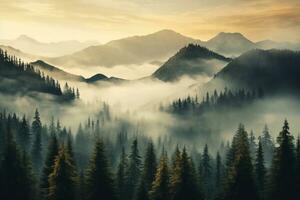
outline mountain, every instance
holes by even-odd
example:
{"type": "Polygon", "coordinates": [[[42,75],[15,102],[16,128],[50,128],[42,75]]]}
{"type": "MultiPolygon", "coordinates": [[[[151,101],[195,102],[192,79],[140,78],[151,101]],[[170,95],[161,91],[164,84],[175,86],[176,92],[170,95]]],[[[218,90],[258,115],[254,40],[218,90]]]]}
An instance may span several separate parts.
{"type": "Polygon", "coordinates": [[[221,87],[255,89],[263,89],[266,93],[273,94],[282,93],[299,94],[300,88],[300,81],[299,77],[300,71],[300,52],[297,52],[289,50],[262,50],[256,49],[245,53],[231,62],[220,71],[205,87],[213,89],[221,87]]]}
{"type": "Polygon", "coordinates": [[[233,57],[238,56],[247,51],[253,49],[257,48],[256,44],[251,41],[244,36],[240,33],[226,33],[222,32],[217,35],[203,44],[203,45],[212,50],[218,53],[226,56],[233,57]]]}
{"type": "Polygon", "coordinates": [[[299,51],[300,49],[300,44],[297,44],[289,42],[278,42],[270,40],[262,40],[264,41],[260,41],[256,43],[257,47],[261,49],[291,49],[289,50],[299,51]]]}
{"type": "Polygon", "coordinates": [[[179,79],[185,76],[195,77],[201,75],[208,76],[212,76],[225,66],[231,59],[225,57],[198,45],[191,44],[181,49],[172,57],[157,70],[153,73],[152,77],[159,79],[163,81],[174,81],[179,79]]]}
{"type": "Polygon", "coordinates": [[[35,55],[51,57],[61,56],[63,55],[70,54],[83,49],[89,46],[98,44],[97,42],[93,41],[80,42],[78,41],[73,40],[57,42],[45,43],[36,40],[25,35],[22,35],[17,38],[13,40],[0,40],[0,44],[14,47],[15,48],[19,49],[24,52],[35,55]]]}
{"type": "Polygon", "coordinates": [[[117,40],[112,41],[107,43],[103,45],[92,46],[84,49],[73,54],[54,58],[50,58],[46,61],[57,65],[70,66],[76,65],[87,66],[99,66],[112,67],[118,65],[143,64],[143,63],[156,61],[165,59],[172,55],[181,48],[186,45],[190,43],[201,43],[201,41],[190,38],[182,35],[171,30],[161,30],[163,31],[156,32],[152,34],[141,36],[135,36],[117,40]]]}
{"type": "Polygon", "coordinates": [[[10,55],[13,55],[27,62],[31,62],[30,61],[38,59],[38,57],[34,55],[26,53],[23,52],[18,49],[14,48],[10,46],[0,45],[0,48],[5,51],[8,51],[6,52],[10,55]]]}
{"type": "Polygon", "coordinates": [[[1,49],[0,50],[0,93],[5,94],[15,95],[19,94],[22,95],[26,95],[30,93],[40,93],[53,95],[57,97],[62,97],[63,95],[62,91],[61,91],[59,83],[50,77],[47,78],[43,77],[39,71],[34,69],[32,65],[25,64],[23,61],[11,56],[1,49]]]}
{"type": "Polygon", "coordinates": [[[91,77],[87,78],[85,78],[82,76],[72,74],[67,72],[60,69],[41,60],[38,60],[34,62],[29,63],[33,66],[41,71],[45,74],[49,76],[53,77],[59,80],[69,81],[82,82],[90,83],[91,84],[99,82],[119,83],[122,83],[127,81],[127,80],[119,78],[113,77],[108,77],[102,74],[96,74],[91,77]]]}
{"type": "Polygon", "coordinates": [[[79,82],[85,81],[85,78],[82,76],[72,74],[64,71],[43,61],[42,60],[38,60],[34,62],[29,63],[32,65],[42,71],[46,74],[60,80],[75,81],[81,81],[79,82]]]}
{"type": "Polygon", "coordinates": [[[98,83],[102,82],[113,83],[117,84],[120,83],[128,82],[128,80],[114,77],[108,77],[102,74],[97,74],[93,76],[84,80],[88,83],[98,83]]]}

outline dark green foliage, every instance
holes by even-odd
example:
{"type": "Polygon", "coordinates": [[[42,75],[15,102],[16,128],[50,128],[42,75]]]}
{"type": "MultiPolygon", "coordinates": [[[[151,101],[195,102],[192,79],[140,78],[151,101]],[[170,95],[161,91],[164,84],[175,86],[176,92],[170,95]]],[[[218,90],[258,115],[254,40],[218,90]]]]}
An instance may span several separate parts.
{"type": "Polygon", "coordinates": [[[208,199],[212,199],[213,191],[213,184],[212,179],[213,181],[213,175],[211,163],[211,158],[210,158],[207,145],[205,145],[202,155],[201,163],[200,164],[201,166],[199,171],[201,183],[205,197],[208,199]]]}
{"type": "Polygon", "coordinates": [[[256,151],[255,167],[255,171],[256,183],[258,190],[258,194],[259,192],[260,199],[265,199],[265,189],[266,173],[266,169],[264,163],[264,155],[263,153],[261,141],[259,141],[258,146],[257,153],[256,151]]]}
{"type": "Polygon", "coordinates": [[[296,154],[296,191],[299,191],[300,187],[300,138],[299,135],[297,139],[296,154]]]}
{"type": "Polygon", "coordinates": [[[35,69],[32,65],[26,64],[22,61],[14,56],[9,55],[1,49],[0,50],[0,92],[13,94],[20,93],[33,92],[33,91],[53,94],[58,96],[62,95],[62,93],[59,84],[53,79],[48,76],[45,77],[40,71],[35,69]],[[7,81],[9,81],[9,86],[7,82],[7,81]]]}
{"type": "Polygon", "coordinates": [[[135,190],[136,190],[141,173],[141,158],[139,154],[138,146],[138,142],[137,139],[135,139],[132,144],[131,149],[131,151],[129,155],[128,175],[126,182],[128,195],[127,195],[129,200],[130,200],[133,198],[135,190]]]}
{"type": "Polygon", "coordinates": [[[193,113],[198,115],[202,115],[209,111],[217,110],[221,110],[229,108],[240,108],[251,103],[255,100],[262,98],[259,94],[259,89],[255,90],[249,90],[241,89],[233,91],[229,89],[225,88],[224,90],[219,93],[215,90],[214,93],[210,94],[207,92],[200,103],[197,96],[193,97],[188,96],[187,98],[179,99],[172,102],[172,103],[166,110],[178,114],[193,113]]]}
{"type": "Polygon", "coordinates": [[[171,200],[170,185],[170,176],[168,166],[168,159],[166,153],[163,153],[160,160],[155,176],[151,189],[149,193],[150,200],[171,200]]]}
{"type": "Polygon", "coordinates": [[[0,199],[22,200],[30,200],[34,199],[34,190],[33,192],[34,185],[32,172],[30,166],[30,162],[25,154],[22,155],[17,147],[12,134],[10,124],[12,119],[8,118],[7,130],[5,130],[6,138],[3,155],[0,164],[0,199]]]}
{"type": "Polygon", "coordinates": [[[149,142],[145,155],[145,161],[144,159],[143,169],[139,183],[135,196],[135,200],[149,200],[148,191],[150,191],[152,186],[152,182],[154,181],[156,170],[157,164],[155,152],[153,143],[151,142],[149,142]]]}
{"type": "Polygon", "coordinates": [[[75,172],[75,168],[70,161],[70,157],[69,157],[68,153],[63,146],[62,146],[57,157],[56,156],[55,162],[53,168],[53,170],[49,176],[49,188],[47,198],[49,200],[75,200],[76,198],[76,192],[77,178],[75,172]]]}
{"type": "MultiPolygon", "coordinates": [[[[244,88],[252,90],[252,89],[261,88],[266,94],[264,95],[285,94],[299,94],[300,79],[296,75],[300,73],[299,63],[300,65],[300,52],[288,50],[280,50],[276,49],[266,50],[256,49],[247,52],[232,61],[219,72],[217,73],[215,77],[209,84],[213,87],[219,85],[220,83],[226,85],[231,88],[244,88]],[[283,74],[289,78],[282,78],[283,74]]],[[[263,92],[259,94],[263,96],[263,92]]]]}
{"type": "Polygon", "coordinates": [[[31,154],[32,153],[33,166],[36,172],[40,172],[40,168],[42,167],[42,126],[39,113],[37,109],[35,112],[34,120],[32,123],[31,130],[33,138],[32,150],[31,154]]]}
{"type": "Polygon", "coordinates": [[[275,153],[272,164],[271,171],[271,179],[269,184],[270,190],[270,199],[274,200],[296,199],[295,186],[295,163],[296,165],[295,155],[294,151],[295,151],[293,140],[294,140],[293,136],[289,133],[289,126],[287,120],[285,120],[282,130],[277,138],[277,142],[279,146],[276,148],[275,153]]]}
{"type": "Polygon", "coordinates": [[[124,147],[122,147],[122,150],[118,167],[116,177],[117,175],[116,180],[117,190],[120,197],[125,197],[127,194],[127,190],[126,192],[127,187],[126,186],[128,167],[128,162],[127,155],[126,155],[124,147]]]}
{"type": "Polygon", "coordinates": [[[267,125],[266,124],[262,133],[262,136],[258,139],[260,140],[262,145],[262,149],[264,153],[264,159],[267,167],[271,167],[270,166],[272,162],[274,151],[274,144],[272,140],[272,138],[269,132],[267,125]]]}
{"type": "Polygon", "coordinates": [[[181,200],[185,199],[194,200],[199,200],[203,199],[203,196],[200,190],[199,186],[197,182],[195,170],[191,160],[188,156],[185,148],[184,148],[182,153],[180,159],[176,159],[174,164],[175,166],[172,176],[170,185],[171,197],[172,200],[181,200]]]}
{"type": "Polygon", "coordinates": [[[230,155],[230,162],[227,167],[227,171],[225,183],[224,193],[223,200],[239,200],[241,199],[246,200],[252,200],[259,199],[255,188],[255,184],[253,174],[253,168],[251,160],[250,153],[248,138],[247,132],[245,131],[244,127],[241,123],[238,130],[233,139],[230,155]]]}
{"type": "Polygon", "coordinates": [[[215,178],[215,196],[218,196],[222,190],[222,186],[223,172],[223,167],[221,157],[219,153],[220,152],[217,152],[216,161],[215,178]]]}
{"type": "Polygon", "coordinates": [[[27,152],[29,152],[30,148],[31,139],[30,128],[28,123],[24,115],[22,119],[21,125],[19,127],[19,131],[17,137],[18,144],[19,144],[21,148],[25,150],[27,152]]]}
{"type": "Polygon", "coordinates": [[[59,151],[59,146],[56,135],[54,134],[53,133],[50,137],[50,141],[49,141],[47,153],[41,176],[40,185],[41,194],[41,198],[46,199],[46,197],[48,193],[49,187],[49,182],[48,180],[49,176],[53,171],[54,163],[55,165],[55,160],[58,155],[59,151]]]}
{"type": "Polygon", "coordinates": [[[99,140],[99,141],[96,142],[94,151],[92,157],[90,161],[89,166],[87,173],[86,183],[87,187],[87,200],[97,200],[100,198],[107,200],[115,200],[116,198],[114,183],[107,158],[105,154],[104,146],[103,142],[99,140]]]}

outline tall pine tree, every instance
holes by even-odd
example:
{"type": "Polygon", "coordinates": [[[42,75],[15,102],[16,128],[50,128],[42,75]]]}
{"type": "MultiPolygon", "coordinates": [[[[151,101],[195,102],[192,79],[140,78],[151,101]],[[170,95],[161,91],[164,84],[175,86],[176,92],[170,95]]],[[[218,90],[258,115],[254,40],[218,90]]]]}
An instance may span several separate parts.
{"type": "Polygon", "coordinates": [[[286,119],[282,130],[277,138],[277,142],[279,146],[276,148],[275,153],[272,164],[271,171],[271,179],[269,187],[270,187],[270,199],[275,200],[296,199],[295,190],[295,157],[294,150],[295,150],[293,141],[294,139],[289,130],[289,125],[286,119]]]}
{"type": "Polygon", "coordinates": [[[35,113],[34,120],[32,123],[31,129],[33,138],[32,151],[32,157],[33,165],[35,172],[40,173],[40,169],[42,165],[42,124],[41,122],[39,113],[37,109],[36,109],[35,113]]]}
{"type": "Polygon", "coordinates": [[[52,173],[49,176],[49,181],[48,200],[75,200],[76,198],[76,192],[77,178],[75,173],[75,169],[71,162],[68,154],[63,146],[59,149],[59,153],[55,160],[55,161],[52,173]]]}
{"type": "Polygon", "coordinates": [[[135,139],[132,144],[131,149],[131,153],[130,151],[129,157],[128,176],[126,182],[128,195],[127,195],[129,200],[130,200],[133,198],[135,190],[136,190],[138,182],[140,178],[141,172],[141,158],[139,154],[138,145],[137,139],[135,139]]]}
{"type": "Polygon", "coordinates": [[[168,166],[168,158],[165,151],[161,157],[155,176],[151,189],[149,193],[150,200],[171,200],[170,185],[170,176],[168,166]]]}
{"type": "Polygon", "coordinates": [[[154,181],[156,170],[157,164],[155,152],[153,143],[151,142],[150,141],[146,150],[144,163],[143,165],[143,169],[142,173],[137,190],[136,189],[135,200],[149,200],[148,191],[150,191],[152,184],[153,180],[154,181]]]}
{"type": "Polygon", "coordinates": [[[109,163],[106,156],[103,142],[99,140],[99,141],[96,142],[94,151],[92,157],[90,161],[89,166],[87,173],[86,183],[87,187],[87,200],[98,200],[99,198],[107,200],[114,200],[116,199],[115,195],[114,180],[112,179],[112,175],[110,170],[109,163]]]}

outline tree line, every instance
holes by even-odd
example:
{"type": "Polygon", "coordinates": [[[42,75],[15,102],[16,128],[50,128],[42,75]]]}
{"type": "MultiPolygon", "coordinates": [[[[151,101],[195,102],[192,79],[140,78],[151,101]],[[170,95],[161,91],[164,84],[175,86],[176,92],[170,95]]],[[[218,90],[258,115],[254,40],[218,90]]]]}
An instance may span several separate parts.
{"type": "Polygon", "coordinates": [[[211,95],[208,91],[202,99],[203,100],[199,99],[197,95],[194,97],[188,96],[185,98],[180,98],[173,101],[170,105],[165,108],[160,108],[163,110],[174,113],[178,114],[193,113],[198,114],[202,114],[207,111],[215,110],[219,110],[223,108],[233,107],[235,108],[243,106],[253,102],[255,100],[262,99],[264,96],[264,90],[260,89],[249,91],[250,90],[241,89],[234,91],[230,89],[225,88],[224,90],[219,92],[216,89],[211,95]]]}
{"type": "Polygon", "coordinates": [[[274,143],[266,126],[262,134],[256,141],[253,133],[248,134],[244,125],[240,124],[231,141],[217,152],[215,156],[211,155],[208,145],[204,145],[203,151],[195,153],[187,146],[176,145],[174,149],[166,148],[165,142],[157,142],[135,135],[131,141],[129,147],[124,146],[124,141],[127,136],[125,132],[119,133],[113,142],[109,141],[101,132],[100,121],[88,120],[85,126],[80,125],[76,135],[53,119],[48,126],[42,123],[38,110],[36,110],[31,124],[25,115],[20,118],[15,114],[0,113],[0,199],[24,200],[28,199],[63,200],[92,200],[96,199],[117,200],[181,200],[185,199],[196,200],[239,200],[244,199],[259,200],[268,199],[272,200],[297,199],[300,182],[300,138],[296,140],[290,132],[287,120],[284,121],[283,127],[274,143]],[[81,146],[87,138],[85,129],[93,129],[93,134],[88,136],[92,138],[93,145],[81,146]],[[113,143],[119,150],[118,156],[111,151],[113,143]],[[113,165],[113,157],[118,157],[116,165],[113,165]],[[82,150],[82,148],[90,148],[90,150],[82,150]],[[141,142],[145,148],[140,147],[141,142]],[[87,159],[86,163],[82,160],[87,159]]]}
{"type": "Polygon", "coordinates": [[[64,89],[62,90],[59,82],[51,77],[45,74],[38,69],[31,65],[19,59],[15,56],[10,55],[5,51],[0,48],[0,76],[3,80],[0,86],[0,91],[6,93],[14,94],[19,93],[23,93],[35,91],[36,92],[49,93],[61,97],[62,100],[72,100],[80,98],[79,90],[71,87],[66,83],[64,89]]]}

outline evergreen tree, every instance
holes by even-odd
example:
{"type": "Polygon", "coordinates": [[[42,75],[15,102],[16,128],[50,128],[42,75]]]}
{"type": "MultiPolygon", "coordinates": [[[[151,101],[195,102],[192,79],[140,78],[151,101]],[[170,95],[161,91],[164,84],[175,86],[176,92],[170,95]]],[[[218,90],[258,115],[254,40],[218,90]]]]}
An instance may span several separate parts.
{"type": "Polygon", "coordinates": [[[222,182],[223,174],[223,170],[221,157],[218,151],[217,153],[216,160],[216,164],[215,181],[215,194],[216,196],[219,195],[220,191],[222,191],[221,186],[222,188],[221,180],[222,182]]]}
{"type": "Polygon", "coordinates": [[[64,147],[62,146],[57,157],[56,157],[52,172],[49,176],[49,181],[48,200],[75,200],[76,198],[76,189],[77,179],[75,173],[75,169],[73,165],[71,164],[69,156],[64,147]]]}
{"type": "Polygon", "coordinates": [[[201,166],[199,173],[200,173],[200,178],[202,185],[204,194],[207,199],[211,199],[212,197],[213,191],[212,172],[211,161],[208,150],[208,146],[206,145],[205,145],[202,156],[201,163],[200,162],[201,166]]]}
{"type": "Polygon", "coordinates": [[[300,139],[299,135],[297,139],[296,154],[296,163],[297,161],[296,166],[296,187],[297,185],[296,191],[299,191],[300,189],[300,139]]]}
{"type": "Polygon", "coordinates": [[[31,127],[32,129],[32,134],[34,138],[32,148],[32,157],[33,165],[35,172],[39,173],[40,172],[40,168],[42,165],[42,134],[42,125],[40,120],[40,116],[38,110],[36,109],[35,113],[34,120],[31,127]]]}
{"type": "Polygon", "coordinates": [[[153,180],[154,181],[156,170],[157,164],[155,152],[153,143],[151,142],[150,141],[146,150],[144,163],[143,165],[143,169],[140,180],[135,196],[135,200],[149,200],[148,191],[150,191],[152,184],[153,180]]]}
{"type": "Polygon", "coordinates": [[[156,172],[155,176],[150,192],[149,191],[150,200],[171,200],[170,185],[170,178],[168,166],[168,159],[166,153],[163,153],[160,160],[159,165],[156,172]]]}
{"type": "Polygon", "coordinates": [[[127,155],[126,155],[124,147],[122,147],[122,150],[120,159],[117,172],[116,183],[119,196],[124,198],[125,197],[127,196],[127,193],[126,188],[127,190],[126,184],[128,168],[128,162],[127,155]]]}
{"type": "Polygon", "coordinates": [[[5,132],[6,136],[6,140],[2,157],[0,164],[0,199],[7,200],[9,199],[14,200],[30,200],[34,198],[34,190],[33,192],[34,186],[33,177],[31,171],[29,161],[25,154],[22,156],[14,140],[11,130],[10,119],[8,119],[7,125],[7,129],[5,132]]]}
{"type": "Polygon", "coordinates": [[[175,168],[173,172],[170,185],[171,195],[172,195],[171,199],[174,200],[181,200],[185,199],[194,200],[199,200],[203,199],[203,196],[200,191],[199,186],[196,179],[195,169],[194,168],[192,162],[188,156],[185,147],[181,155],[181,159],[175,164],[175,168]]]}
{"type": "Polygon", "coordinates": [[[141,170],[141,158],[139,154],[138,145],[137,139],[135,139],[132,144],[131,149],[129,156],[128,176],[126,182],[128,195],[128,199],[130,200],[132,199],[137,186],[138,182],[140,178],[141,170]]]}
{"type": "Polygon", "coordinates": [[[252,130],[251,130],[249,138],[249,143],[250,155],[253,162],[254,163],[256,157],[256,153],[257,145],[255,141],[255,139],[256,139],[252,130]]]}
{"type": "Polygon", "coordinates": [[[280,146],[276,148],[272,164],[271,170],[270,193],[270,199],[274,200],[296,199],[295,190],[295,159],[294,150],[295,150],[293,142],[294,138],[289,131],[289,126],[287,120],[285,120],[282,130],[277,138],[277,142],[280,146]]]}
{"type": "Polygon", "coordinates": [[[89,166],[87,173],[87,177],[86,181],[87,187],[87,200],[98,200],[99,198],[107,200],[114,200],[116,199],[115,194],[114,184],[110,170],[109,164],[105,154],[104,145],[102,141],[97,141],[95,147],[92,157],[90,161],[89,166]]]}
{"type": "Polygon", "coordinates": [[[27,152],[29,151],[30,147],[30,138],[31,140],[30,132],[30,128],[28,123],[25,117],[25,114],[22,119],[22,120],[18,133],[18,144],[20,144],[20,147],[27,152]]]}
{"type": "Polygon", "coordinates": [[[256,151],[255,169],[256,182],[260,199],[264,199],[265,197],[264,193],[265,189],[265,183],[266,173],[266,169],[264,163],[264,158],[261,141],[259,141],[258,146],[257,153],[256,151]]]}
{"type": "Polygon", "coordinates": [[[264,153],[264,158],[266,166],[266,167],[270,167],[270,166],[272,162],[274,150],[274,144],[272,140],[272,138],[269,132],[268,126],[266,124],[262,133],[262,136],[258,139],[261,141],[262,145],[262,150],[264,153]]]}
{"type": "Polygon", "coordinates": [[[49,141],[47,153],[45,161],[42,172],[40,183],[41,198],[46,199],[48,193],[49,187],[49,183],[48,179],[50,175],[53,171],[54,163],[55,165],[55,160],[58,155],[59,151],[59,146],[56,135],[54,134],[53,133],[50,137],[50,141],[49,141]]]}
{"type": "Polygon", "coordinates": [[[250,153],[248,138],[247,132],[245,131],[244,126],[240,123],[238,130],[233,139],[232,145],[231,150],[232,148],[232,159],[233,157],[232,163],[228,166],[224,191],[223,198],[225,200],[241,200],[239,199],[248,200],[254,200],[258,198],[257,193],[255,188],[255,184],[253,174],[253,168],[251,160],[250,153]]]}

